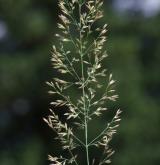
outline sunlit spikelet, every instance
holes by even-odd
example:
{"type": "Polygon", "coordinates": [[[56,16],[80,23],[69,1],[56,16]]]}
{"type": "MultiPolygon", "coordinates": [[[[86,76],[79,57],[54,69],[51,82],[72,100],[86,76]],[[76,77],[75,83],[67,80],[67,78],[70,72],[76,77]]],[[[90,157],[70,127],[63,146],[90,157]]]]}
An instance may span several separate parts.
{"type": "Polygon", "coordinates": [[[90,122],[94,121],[95,117],[99,117],[109,110],[106,106],[106,102],[111,101],[116,101],[118,97],[115,93],[114,87],[115,83],[112,74],[109,74],[103,66],[103,60],[108,56],[106,51],[104,49],[104,45],[106,41],[107,24],[97,28],[97,21],[104,16],[102,10],[103,0],[59,0],[59,6],[61,10],[61,14],[59,16],[60,21],[58,27],[61,33],[55,35],[59,41],[59,46],[53,46],[52,56],[51,61],[54,68],[58,73],[59,77],[53,78],[52,82],[47,82],[51,89],[48,93],[52,94],[56,94],[58,99],[50,103],[52,107],[59,107],[64,106],[68,109],[63,115],[65,122],[62,122],[57,112],[50,110],[50,115],[43,120],[58,134],[56,138],[60,141],[64,150],[68,151],[70,156],[63,156],[55,157],[49,156],[49,160],[55,165],[62,165],[73,164],[80,165],[79,159],[79,155],[76,154],[76,148],[85,149],[86,165],[103,165],[111,163],[111,157],[114,152],[110,147],[110,142],[119,125],[121,112],[119,109],[112,119],[106,123],[106,127],[92,140],[88,140],[89,130],[88,126],[90,122]],[[89,149],[92,146],[102,149],[102,157],[98,159],[90,156],[89,149]],[[77,98],[73,98],[69,93],[70,89],[77,89],[78,93],[77,98]],[[80,138],[74,128],[80,128],[84,133],[84,138],[80,138]],[[100,83],[99,79],[105,79],[105,85],[100,83]],[[98,96],[97,95],[98,91],[103,91],[98,96]]]}

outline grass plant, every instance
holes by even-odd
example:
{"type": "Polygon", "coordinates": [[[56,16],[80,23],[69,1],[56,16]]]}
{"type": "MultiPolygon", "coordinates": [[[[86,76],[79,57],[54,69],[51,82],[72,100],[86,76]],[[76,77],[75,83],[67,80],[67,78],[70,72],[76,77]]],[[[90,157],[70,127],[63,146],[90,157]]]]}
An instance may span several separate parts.
{"type": "Polygon", "coordinates": [[[55,34],[59,41],[59,46],[53,46],[53,51],[51,61],[55,70],[57,71],[58,75],[53,81],[46,83],[51,87],[50,94],[55,94],[58,99],[50,103],[54,107],[58,107],[63,106],[67,107],[67,112],[63,114],[66,120],[61,120],[58,114],[55,110],[50,109],[51,114],[43,120],[57,133],[57,139],[61,142],[63,149],[67,151],[69,155],[60,156],[53,157],[49,155],[49,160],[55,165],[65,165],[69,164],[78,165],[83,165],[80,161],[78,152],[76,153],[77,149],[86,151],[81,153],[84,154],[86,165],[103,165],[111,163],[110,157],[115,152],[110,148],[109,144],[119,125],[121,111],[117,110],[111,121],[107,121],[105,128],[102,129],[100,133],[90,140],[89,137],[90,133],[89,124],[95,120],[95,118],[99,117],[104,114],[104,111],[108,111],[105,104],[111,101],[115,101],[118,97],[115,93],[114,86],[115,82],[112,77],[112,74],[108,73],[108,70],[103,67],[103,62],[107,55],[106,50],[104,50],[104,45],[106,41],[107,24],[99,27],[99,21],[103,16],[102,8],[103,4],[103,0],[59,0],[59,6],[61,10],[59,17],[61,21],[57,24],[61,34],[55,34]],[[98,160],[90,155],[90,147],[94,147],[102,151],[102,156],[98,160]],[[71,96],[69,91],[72,89],[77,90],[77,98],[71,96]],[[77,130],[82,131],[83,137],[78,135],[77,130]],[[104,84],[100,82],[103,78],[106,83],[104,84]],[[100,90],[104,92],[101,94],[97,94],[100,90]]]}

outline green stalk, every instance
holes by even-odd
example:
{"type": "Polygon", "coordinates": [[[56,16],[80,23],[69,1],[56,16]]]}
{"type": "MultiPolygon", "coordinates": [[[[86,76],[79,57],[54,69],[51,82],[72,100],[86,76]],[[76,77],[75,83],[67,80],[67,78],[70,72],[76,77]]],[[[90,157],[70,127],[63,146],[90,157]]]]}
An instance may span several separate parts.
{"type": "MultiPolygon", "coordinates": [[[[84,72],[84,67],[83,56],[82,39],[81,28],[79,28],[80,30],[80,50],[81,62],[81,66],[82,82],[83,82],[82,89],[83,93],[84,105],[84,112],[85,116],[84,114],[85,131],[85,141],[86,157],[87,165],[89,165],[89,157],[88,142],[88,122],[87,124],[88,116],[88,111],[86,107],[85,94],[85,89],[84,85],[85,81],[84,72]]],[[[80,4],[79,7],[79,17],[81,17],[81,10],[82,4],[80,4]]],[[[81,25],[81,18],[80,20],[80,27],[81,25]]]]}
{"type": "MultiPolygon", "coordinates": [[[[85,93],[84,84],[82,89],[83,91],[84,105],[84,109],[85,117],[84,115],[85,127],[85,143],[86,153],[87,165],[89,165],[89,158],[88,143],[88,125],[87,121],[88,117],[88,111],[86,107],[85,98],[85,93]]],[[[84,82],[84,71],[83,58],[81,54],[81,62],[82,70],[82,74],[83,84],[84,82]]]]}
{"type": "MultiPolygon", "coordinates": [[[[85,92],[84,85],[83,86],[82,88],[83,92],[84,106],[84,111],[85,115],[84,116],[85,130],[85,143],[86,153],[87,165],[89,165],[89,158],[88,143],[88,125],[87,121],[88,117],[88,111],[86,107],[86,105],[85,101],[86,103],[85,98],[85,92]]],[[[84,84],[84,82],[84,71],[83,58],[81,54],[81,59],[82,73],[82,78],[84,84]]]]}

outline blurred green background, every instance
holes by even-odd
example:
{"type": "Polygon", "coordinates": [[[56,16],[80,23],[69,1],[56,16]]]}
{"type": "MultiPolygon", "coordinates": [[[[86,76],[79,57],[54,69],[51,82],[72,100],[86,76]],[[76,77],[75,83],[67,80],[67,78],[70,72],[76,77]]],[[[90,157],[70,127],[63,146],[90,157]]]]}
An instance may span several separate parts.
{"type": "MultiPolygon", "coordinates": [[[[53,35],[57,32],[56,24],[58,20],[58,15],[60,12],[57,6],[57,0],[0,0],[0,165],[46,165],[50,163],[47,160],[47,153],[53,153],[56,149],[56,143],[53,138],[55,136],[42,120],[48,113],[49,102],[54,99],[47,95],[48,88],[44,82],[49,80],[56,75],[50,65],[51,50],[52,46],[56,42],[53,35]]],[[[117,151],[113,158],[113,165],[160,165],[160,81],[160,5],[159,0],[147,0],[143,3],[135,0],[106,0],[104,7],[104,18],[101,23],[109,23],[108,39],[106,47],[110,56],[106,61],[106,66],[114,73],[114,77],[117,81],[117,91],[120,97],[115,107],[120,107],[123,111],[121,126],[112,143],[113,148],[117,151]]],[[[105,124],[101,121],[99,124],[105,124]]]]}

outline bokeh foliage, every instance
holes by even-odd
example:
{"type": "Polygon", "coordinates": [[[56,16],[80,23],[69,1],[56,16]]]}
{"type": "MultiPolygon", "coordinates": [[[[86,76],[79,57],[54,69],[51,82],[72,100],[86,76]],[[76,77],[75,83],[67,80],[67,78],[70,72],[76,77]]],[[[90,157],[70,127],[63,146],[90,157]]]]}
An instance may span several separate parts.
{"type": "MultiPolygon", "coordinates": [[[[48,89],[44,82],[55,76],[56,73],[51,69],[50,60],[50,53],[52,44],[56,42],[53,35],[57,31],[56,24],[58,17],[57,1],[45,0],[47,1],[37,0],[16,0],[16,4],[14,0],[0,0],[0,21],[6,25],[7,30],[7,34],[4,38],[0,40],[0,165],[42,165],[47,164],[47,153],[53,152],[57,152],[56,142],[53,142],[54,135],[42,121],[42,117],[48,113],[48,106],[51,99],[46,92],[48,89]]],[[[159,109],[160,105],[160,23],[160,15],[155,17],[147,18],[138,15],[121,15],[112,9],[110,3],[106,3],[103,23],[106,22],[109,24],[108,39],[106,46],[108,51],[109,57],[106,61],[106,67],[114,73],[114,77],[118,82],[117,90],[120,96],[119,102],[117,104],[123,111],[123,118],[119,132],[115,137],[113,144],[116,149],[116,153],[113,159],[113,164],[126,165],[138,165],[143,164],[145,165],[160,164],[160,144],[159,140],[160,118],[160,113],[159,109]]],[[[101,123],[96,123],[97,127],[104,124],[104,118],[101,123]]],[[[76,91],[71,91],[75,95],[76,91]]],[[[95,126],[92,131],[97,128],[95,126]]]]}

